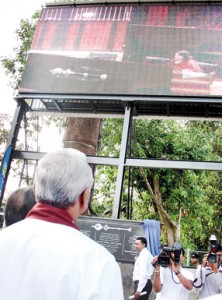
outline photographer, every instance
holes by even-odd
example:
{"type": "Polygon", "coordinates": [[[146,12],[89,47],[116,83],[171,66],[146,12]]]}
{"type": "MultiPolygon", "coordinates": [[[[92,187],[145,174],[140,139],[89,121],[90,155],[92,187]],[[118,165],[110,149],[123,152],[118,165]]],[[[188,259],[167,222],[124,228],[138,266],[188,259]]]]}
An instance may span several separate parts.
{"type": "Polygon", "coordinates": [[[190,272],[182,268],[182,264],[184,260],[184,250],[185,249],[181,248],[179,259],[180,260],[175,262],[175,252],[169,252],[169,266],[160,266],[158,262],[158,257],[154,257],[153,263],[155,267],[154,276],[154,280],[153,285],[154,289],[157,294],[156,300],[188,300],[189,290],[191,290],[193,286],[193,274],[190,272]]]}
{"type": "Polygon", "coordinates": [[[202,263],[202,265],[198,266],[196,273],[196,279],[194,280],[194,284],[193,284],[195,288],[199,289],[199,299],[201,299],[218,294],[222,294],[222,246],[218,244],[214,247],[213,248],[211,244],[211,249],[210,253],[204,255],[202,263]]]}

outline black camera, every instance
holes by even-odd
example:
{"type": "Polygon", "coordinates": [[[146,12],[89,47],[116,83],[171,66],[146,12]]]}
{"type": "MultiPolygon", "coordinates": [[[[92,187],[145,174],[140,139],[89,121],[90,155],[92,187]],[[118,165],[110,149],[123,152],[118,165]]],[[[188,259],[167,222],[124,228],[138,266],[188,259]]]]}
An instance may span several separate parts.
{"type": "Polygon", "coordinates": [[[211,263],[216,263],[218,260],[218,255],[216,254],[218,246],[218,244],[217,239],[215,235],[211,235],[209,240],[210,242],[209,253],[207,259],[208,262],[211,263]]]}
{"type": "Polygon", "coordinates": [[[157,259],[157,264],[160,266],[165,267],[169,266],[170,262],[170,259],[172,259],[175,265],[180,263],[180,258],[182,246],[181,243],[177,242],[175,243],[174,243],[173,247],[169,247],[166,245],[164,245],[160,246],[160,252],[157,259]],[[173,257],[171,257],[171,253],[174,253],[173,257]]]}

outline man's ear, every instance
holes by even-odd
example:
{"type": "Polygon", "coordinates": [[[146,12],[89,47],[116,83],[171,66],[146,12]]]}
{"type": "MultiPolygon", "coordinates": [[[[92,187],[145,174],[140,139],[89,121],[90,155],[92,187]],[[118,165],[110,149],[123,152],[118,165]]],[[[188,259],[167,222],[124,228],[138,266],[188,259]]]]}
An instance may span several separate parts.
{"type": "Polygon", "coordinates": [[[80,213],[83,214],[88,208],[90,197],[90,189],[88,188],[86,188],[82,193],[79,198],[80,208],[80,213]]]}

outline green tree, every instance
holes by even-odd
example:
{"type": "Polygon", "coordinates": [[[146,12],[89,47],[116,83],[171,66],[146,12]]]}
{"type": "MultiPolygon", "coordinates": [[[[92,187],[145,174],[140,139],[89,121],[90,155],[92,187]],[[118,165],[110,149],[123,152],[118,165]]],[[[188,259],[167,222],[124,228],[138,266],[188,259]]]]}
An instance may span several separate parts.
{"type": "MultiPolygon", "coordinates": [[[[159,219],[163,225],[162,227],[162,241],[171,244],[176,240],[181,240],[185,246],[194,247],[197,245],[204,248],[208,238],[209,232],[215,233],[219,235],[221,213],[219,208],[221,204],[221,177],[219,172],[211,171],[204,171],[169,169],[161,169],[133,168],[132,173],[133,198],[131,212],[131,219],[136,220],[149,218],[154,219],[159,219]]],[[[131,152],[137,158],[187,160],[196,161],[221,161],[221,156],[215,145],[221,144],[222,140],[218,132],[215,136],[215,132],[221,131],[221,124],[218,122],[198,122],[192,121],[188,122],[148,120],[138,120],[134,121],[133,136],[134,143],[131,147],[131,152]]],[[[107,215],[111,214],[112,200],[112,191],[114,190],[115,180],[108,180],[111,178],[116,178],[117,169],[109,167],[109,171],[99,181],[96,194],[101,196],[99,199],[95,199],[94,206],[95,210],[98,214],[106,212],[107,215]],[[106,181],[106,186],[102,183],[106,181]],[[100,201],[102,197],[104,201],[100,201]]],[[[102,154],[107,156],[109,152],[114,156],[118,156],[120,141],[120,135],[122,124],[122,120],[108,120],[104,122],[101,150],[102,154]]],[[[122,217],[126,216],[126,209],[128,198],[128,177],[130,170],[126,170],[125,183],[121,209],[122,209],[122,217]]],[[[104,173],[104,167],[101,167],[101,173],[104,173]]]]}
{"type": "Polygon", "coordinates": [[[10,81],[10,85],[14,91],[15,96],[17,94],[18,88],[21,81],[21,77],[25,67],[27,59],[28,52],[30,48],[33,36],[36,26],[40,13],[38,10],[30,19],[21,19],[18,29],[16,31],[16,35],[17,45],[13,49],[13,57],[2,57],[1,61],[7,75],[10,81]]]}
{"type": "MultiPolygon", "coordinates": [[[[61,118],[50,118],[50,121],[55,123],[59,126],[62,127],[66,126],[67,129],[64,136],[64,147],[75,148],[87,154],[95,155],[97,151],[99,135],[100,135],[100,124],[101,120],[97,118],[77,118],[71,117],[67,119],[61,118]]],[[[36,12],[30,19],[22,19],[20,22],[19,27],[16,31],[17,45],[13,50],[13,57],[8,57],[2,58],[2,64],[5,69],[8,76],[10,80],[10,85],[14,91],[15,96],[18,92],[18,88],[22,78],[22,74],[25,68],[29,50],[31,46],[32,40],[37,23],[39,18],[40,12],[36,12]]],[[[36,127],[36,118],[26,114],[25,126],[24,124],[27,135],[25,135],[35,139],[32,133],[32,129],[36,127]]],[[[27,149],[27,143],[25,146],[25,150],[32,150],[31,148],[27,149]]],[[[47,121],[44,122],[47,124],[47,121]]],[[[37,128],[40,130],[40,127],[37,128]]],[[[30,184],[29,179],[28,182],[30,184]]]]}
{"type": "Polygon", "coordinates": [[[0,114],[0,154],[0,159],[2,160],[4,154],[3,153],[5,150],[5,144],[7,140],[9,131],[10,123],[10,119],[8,115],[6,114],[0,114]]]}

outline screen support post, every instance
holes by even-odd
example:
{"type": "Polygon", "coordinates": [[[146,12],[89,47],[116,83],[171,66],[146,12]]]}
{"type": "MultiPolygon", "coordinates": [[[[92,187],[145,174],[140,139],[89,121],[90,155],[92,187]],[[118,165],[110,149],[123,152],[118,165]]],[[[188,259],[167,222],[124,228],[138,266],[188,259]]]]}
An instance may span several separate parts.
{"type": "Polygon", "coordinates": [[[127,105],[125,108],[125,112],[123,128],[120,152],[118,168],[118,172],[117,176],[115,193],[114,198],[114,202],[112,216],[113,219],[118,219],[120,214],[120,207],[122,195],[123,179],[125,171],[125,165],[126,157],[128,142],[129,132],[131,127],[132,117],[132,105],[129,101],[127,105]]]}
{"type": "Polygon", "coordinates": [[[23,101],[19,101],[17,105],[12,123],[10,132],[8,138],[6,148],[6,154],[8,151],[7,158],[5,154],[5,158],[8,160],[4,162],[4,158],[3,160],[1,168],[0,193],[0,206],[1,206],[7,180],[9,173],[10,168],[13,155],[13,152],[15,148],[19,132],[20,126],[22,121],[23,115],[26,111],[27,104],[23,101]]]}

